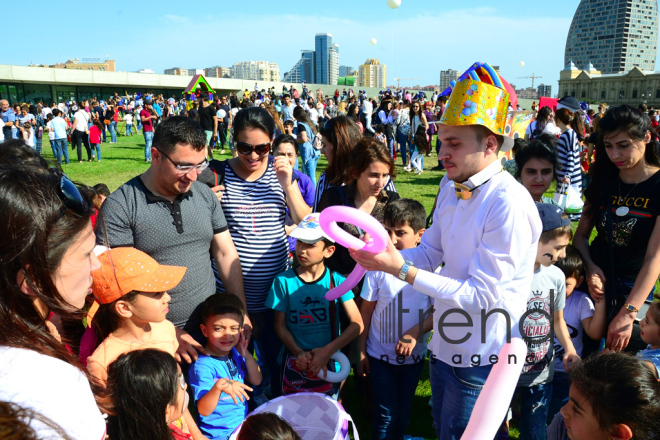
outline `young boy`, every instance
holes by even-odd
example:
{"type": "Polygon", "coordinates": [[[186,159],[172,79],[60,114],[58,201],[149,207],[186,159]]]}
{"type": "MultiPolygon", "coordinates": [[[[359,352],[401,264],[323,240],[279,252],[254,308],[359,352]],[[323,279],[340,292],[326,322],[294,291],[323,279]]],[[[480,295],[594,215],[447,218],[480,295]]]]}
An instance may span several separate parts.
{"type": "MultiPolygon", "coordinates": [[[[306,216],[289,235],[297,240],[295,252],[299,266],[288,270],[276,276],[265,304],[274,310],[274,323],[276,332],[290,354],[295,357],[296,369],[306,373],[309,379],[324,378],[330,357],[357,337],[362,330],[362,320],[352,292],[348,292],[335,302],[335,321],[331,322],[331,303],[323,297],[331,288],[331,283],[337,286],[346,279],[341,275],[332,272],[325,267],[324,260],[332,255],[335,250],[334,242],[323,232],[318,222],[319,214],[315,213],[306,216]],[[340,335],[338,303],[342,304],[350,323],[340,335]],[[333,339],[333,333],[339,336],[333,339]]],[[[330,394],[336,398],[339,390],[339,384],[335,384],[330,394]]],[[[282,353],[281,363],[285,362],[287,353],[282,353]]]]}
{"type": "Polygon", "coordinates": [[[255,386],[261,383],[262,375],[256,362],[247,349],[248,342],[241,333],[245,312],[242,302],[233,294],[215,294],[205,300],[201,307],[202,321],[200,327],[203,334],[207,339],[206,349],[210,356],[201,355],[189,371],[189,381],[200,418],[199,427],[206,436],[212,439],[226,440],[247,415],[247,394],[245,390],[252,391],[245,383],[246,380],[255,386]]]}
{"type": "Polygon", "coordinates": [[[565,257],[565,250],[572,237],[571,223],[559,207],[550,204],[536,203],[543,226],[538,246],[534,275],[527,310],[521,318],[522,328],[522,335],[528,347],[524,366],[513,399],[520,398],[520,437],[526,439],[545,439],[545,430],[551,392],[553,352],[551,330],[564,349],[563,364],[568,369],[570,363],[579,361],[564,319],[563,314],[566,298],[566,281],[563,272],[553,265],[560,258],[565,257]]]}
{"type": "MultiPolygon", "coordinates": [[[[606,321],[606,308],[604,299],[595,304],[587,293],[575,290],[576,286],[581,285],[584,279],[583,274],[583,262],[579,251],[569,244],[566,248],[566,256],[556,261],[555,266],[561,270],[565,276],[566,292],[566,298],[564,318],[574,347],[578,356],[582,356],[583,345],[582,340],[584,332],[592,339],[599,340],[605,335],[606,321]]],[[[554,343],[555,360],[554,365],[554,376],[552,382],[552,395],[548,415],[549,424],[561,407],[567,404],[570,386],[571,382],[565,369],[562,360],[564,349],[559,341],[555,336],[554,343]]]]}
{"type": "MultiPolygon", "coordinates": [[[[365,330],[360,336],[360,363],[358,371],[359,376],[369,375],[372,388],[374,408],[373,426],[374,438],[402,438],[409,424],[413,400],[425,361],[429,333],[432,329],[432,298],[418,292],[410,285],[389,274],[382,272],[367,272],[361,295],[363,300],[360,307],[365,330]]],[[[425,230],[426,211],[419,201],[408,199],[399,199],[387,205],[384,214],[384,224],[395,247],[399,250],[413,248],[418,245],[425,230]]]]}

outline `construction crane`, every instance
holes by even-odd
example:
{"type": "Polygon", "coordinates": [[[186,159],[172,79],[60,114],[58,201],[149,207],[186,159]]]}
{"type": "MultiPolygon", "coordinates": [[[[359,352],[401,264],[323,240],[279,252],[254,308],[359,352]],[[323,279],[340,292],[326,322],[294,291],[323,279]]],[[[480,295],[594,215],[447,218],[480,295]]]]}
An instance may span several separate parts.
{"type": "Polygon", "coordinates": [[[532,88],[534,88],[534,80],[537,78],[542,78],[542,76],[535,76],[534,72],[531,76],[522,77],[518,77],[518,79],[532,79],[532,88]]]}
{"type": "Polygon", "coordinates": [[[397,88],[400,88],[400,81],[403,80],[421,80],[417,78],[393,78],[394,81],[397,81],[397,88]]]}

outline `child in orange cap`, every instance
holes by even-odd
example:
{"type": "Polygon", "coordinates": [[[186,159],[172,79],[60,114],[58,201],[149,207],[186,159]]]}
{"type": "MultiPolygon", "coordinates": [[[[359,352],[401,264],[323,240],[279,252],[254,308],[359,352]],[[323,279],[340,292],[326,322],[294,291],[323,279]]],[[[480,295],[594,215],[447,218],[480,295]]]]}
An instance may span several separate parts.
{"type": "Polygon", "coordinates": [[[93,279],[92,291],[100,305],[93,320],[98,339],[102,342],[87,360],[87,366],[90,373],[105,385],[107,378],[107,368],[119,355],[135,350],[149,348],[159,349],[174,355],[178,347],[174,325],[166,319],[170,297],[167,290],[178,285],[186,271],[185,267],[161,265],[144,252],[131,247],[123,247],[108,250],[99,256],[101,267],[92,273],[93,279]]]}

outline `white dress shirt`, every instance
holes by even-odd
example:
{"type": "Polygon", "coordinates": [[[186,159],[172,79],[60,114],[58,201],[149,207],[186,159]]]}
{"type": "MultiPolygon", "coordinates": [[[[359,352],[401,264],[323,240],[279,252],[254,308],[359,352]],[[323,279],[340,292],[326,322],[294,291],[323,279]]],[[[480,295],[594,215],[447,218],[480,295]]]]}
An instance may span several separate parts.
{"type": "Polygon", "coordinates": [[[413,262],[418,269],[413,288],[434,298],[434,331],[430,347],[436,358],[452,366],[469,366],[477,363],[475,355],[480,355],[480,365],[489,365],[490,355],[496,355],[506,341],[509,327],[513,336],[519,335],[519,321],[526,308],[531,286],[538,243],[542,228],[538,211],[528,191],[507,172],[502,172],[500,161],[496,161],[464,182],[467,187],[476,188],[470,200],[461,200],[456,197],[453,181],[449,181],[442,187],[432,225],[423,235],[420,245],[416,248],[402,251],[404,258],[413,262]],[[438,323],[442,315],[450,309],[454,310],[444,320],[444,336],[439,332],[438,323]],[[447,327],[446,323],[461,323],[462,327],[447,327]],[[485,317],[489,312],[493,313],[482,324],[482,312],[485,317]],[[466,339],[460,343],[451,343],[461,339],[466,339]],[[493,312],[496,308],[506,312],[493,312]],[[511,318],[509,326],[506,315],[511,318]]]}

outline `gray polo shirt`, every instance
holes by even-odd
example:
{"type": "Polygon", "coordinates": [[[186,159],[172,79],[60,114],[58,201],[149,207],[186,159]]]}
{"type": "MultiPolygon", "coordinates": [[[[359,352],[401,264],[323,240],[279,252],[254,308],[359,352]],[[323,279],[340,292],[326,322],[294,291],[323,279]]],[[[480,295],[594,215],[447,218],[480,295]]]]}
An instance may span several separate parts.
{"type": "MultiPolygon", "coordinates": [[[[211,265],[210,249],[213,236],[229,229],[220,204],[210,187],[195,181],[189,191],[178,196],[173,203],[162,197],[154,195],[144,184],[139,176],[127,182],[109,196],[101,208],[110,247],[132,246],[148,254],[161,264],[187,267],[186,273],[178,286],[168,291],[171,297],[167,319],[177,326],[193,334],[199,332],[200,316],[199,306],[206,298],[215,293],[215,280],[211,265]]],[[[103,232],[97,231],[98,241],[104,243],[103,232]]]]}

